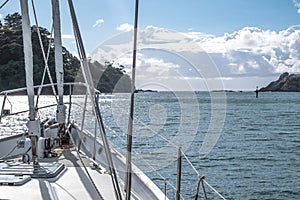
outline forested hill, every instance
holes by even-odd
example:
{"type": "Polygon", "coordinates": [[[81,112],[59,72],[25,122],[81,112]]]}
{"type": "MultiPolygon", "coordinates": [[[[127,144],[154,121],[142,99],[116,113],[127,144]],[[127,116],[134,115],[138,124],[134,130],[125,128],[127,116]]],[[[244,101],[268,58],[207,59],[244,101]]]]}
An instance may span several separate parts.
{"type": "MultiPolygon", "coordinates": [[[[0,91],[17,88],[25,87],[25,77],[24,56],[23,49],[21,17],[17,12],[6,16],[0,23],[0,91]]],[[[98,90],[105,93],[118,92],[130,92],[130,77],[124,73],[124,69],[122,66],[114,67],[112,63],[107,62],[104,66],[99,63],[95,62],[90,64],[90,66],[95,84],[98,90]]],[[[33,56],[34,70],[34,85],[38,85],[41,84],[42,77],[45,65],[37,33],[37,26],[31,27],[32,33],[33,56]]],[[[80,76],[80,61],[65,48],[63,47],[64,78],[65,82],[72,82],[80,76]]],[[[48,51],[49,42],[53,43],[53,39],[49,39],[51,34],[46,28],[39,27],[45,52],[48,51]]],[[[48,62],[49,67],[53,81],[56,82],[54,67],[54,49],[53,45],[50,45],[50,52],[48,62]]],[[[45,84],[50,82],[46,75],[45,84]]]]}

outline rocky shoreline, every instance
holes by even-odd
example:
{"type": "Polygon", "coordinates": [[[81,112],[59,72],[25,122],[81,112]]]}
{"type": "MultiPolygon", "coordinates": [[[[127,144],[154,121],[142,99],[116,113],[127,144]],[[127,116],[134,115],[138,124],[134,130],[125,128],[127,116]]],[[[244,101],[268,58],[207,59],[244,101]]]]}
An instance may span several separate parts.
{"type": "Polygon", "coordinates": [[[259,92],[269,92],[267,91],[276,92],[300,92],[300,74],[289,74],[288,72],[284,72],[286,73],[281,74],[278,80],[272,82],[267,86],[260,89],[259,92]]]}

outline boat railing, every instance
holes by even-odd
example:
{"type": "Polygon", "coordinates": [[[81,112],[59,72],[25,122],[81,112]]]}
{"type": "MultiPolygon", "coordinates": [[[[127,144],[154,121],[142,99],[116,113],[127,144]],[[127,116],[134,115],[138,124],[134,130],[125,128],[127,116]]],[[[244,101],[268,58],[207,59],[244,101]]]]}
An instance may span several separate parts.
{"type": "MultiPolygon", "coordinates": [[[[224,200],[226,199],[211,185],[205,180],[205,176],[199,173],[184,151],[177,145],[159,133],[156,133],[161,139],[167,142],[173,146],[174,150],[179,149],[183,159],[191,168],[198,180],[197,184],[195,184],[195,197],[198,197],[198,194],[201,188],[203,193],[204,199],[206,199],[206,192],[204,186],[205,185],[213,192],[217,195],[224,200]]],[[[4,108],[5,108],[5,103],[8,102],[11,110],[12,110],[12,104],[9,99],[8,96],[19,94],[22,92],[26,92],[26,88],[21,88],[17,89],[7,90],[0,93],[0,95],[4,96],[3,101],[1,112],[0,119],[6,116],[15,115],[25,113],[29,110],[25,110],[16,112],[6,112],[4,108]]],[[[177,187],[157,170],[153,166],[153,165],[146,160],[139,156],[139,160],[141,158],[144,163],[148,166],[151,171],[156,173],[159,178],[157,178],[163,182],[164,192],[165,194],[170,193],[175,193],[173,194],[180,193],[177,187]]],[[[86,112],[88,112],[84,114],[95,114],[90,110],[86,110],[86,103],[83,105],[79,103],[73,102],[65,102],[66,105],[73,105],[77,106],[81,108],[86,112]]],[[[76,82],[74,83],[65,83],[64,86],[69,86],[71,92],[71,87],[76,86],[88,88],[87,84],[80,82],[76,82]]],[[[45,108],[56,107],[57,103],[47,105],[38,107],[36,109],[40,110],[45,108]]],[[[46,84],[42,85],[34,86],[35,90],[41,87],[52,87],[54,84],[46,84]]],[[[122,139],[119,134],[114,134],[125,144],[127,144],[123,137],[122,139]]],[[[137,155],[139,154],[135,149],[131,150],[137,155]]],[[[178,199],[186,199],[181,195],[179,195],[178,199]]],[[[110,131],[115,131],[108,127],[104,127],[110,131]]],[[[100,92],[95,89],[95,94],[100,94],[100,92]]],[[[82,93],[81,95],[86,97],[87,93],[82,93]]],[[[82,127],[84,125],[84,121],[80,122],[82,127]]],[[[113,144],[112,144],[114,148],[119,149],[113,144]]]]}
{"type": "MultiPolygon", "coordinates": [[[[0,94],[1,95],[17,94],[22,92],[26,92],[27,88],[25,87],[21,88],[13,89],[1,91],[0,94]]],[[[87,88],[89,86],[85,83],[81,82],[71,82],[67,83],[64,83],[64,86],[79,86],[87,88]]],[[[58,84],[56,83],[52,83],[54,84],[49,84],[37,85],[32,88],[36,89],[41,88],[42,86],[42,88],[55,86],[58,84]]],[[[100,91],[95,88],[94,89],[95,93],[101,93],[100,91]]]]}
{"type": "MultiPolygon", "coordinates": [[[[3,96],[3,100],[0,117],[0,122],[3,117],[11,115],[15,115],[28,112],[30,110],[24,110],[16,112],[12,112],[13,106],[11,102],[8,97],[9,96],[19,95],[26,94],[26,87],[22,87],[24,88],[20,88],[7,90],[0,92],[0,96],[3,96]],[[9,109],[5,108],[5,105],[7,101],[9,105],[9,109]]],[[[76,86],[81,87],[87,89],[88,85],[84,83],[80,82],[72,82],[70,83],[64,83],[64,86],[68,86],[70,89],[69,88],[70,93],[67,95],[73,95],[72,92],[72,87],[76,86]]],[[[57,85],[55,82],[54,84],[50,84],[38,85],[34,86],[34,89],[38,89],[56,86],[57,85]]],[[[57,105],[57,103],[53,104],[51,104],[44,106],[40,106],[36,105],[36,110],[52,107],[57,105]]],[[[86,95],[85,91],[80,90],[78,91],[74,91],[78,93],[75,95],[86,95]]],[[[94,89],[95,94],[99,94],[102,93],[98,90],[94,88],[94,89]]],[[[38,99],[40,94],[38,95],[37,96],[37,101],[38,103],[38,99]]],[[[65,104],[70,104],[69,102],[65,102],[65,104]]],[[[82,107],[81,105],[77,104],[77,106],[82,107]]],[[[71,104],[76,105],[74,102],[71,104]]],[[[39,93],[41,92],[36,92],[39,93]]]]}
{"type": "MultiPolygon", "coordinates": [[[[220,194],[216,189],[205,180],[205,176],[200,173],[192,163],[188,156],[180,147],[171,141],[169,140],[159,133],[155,133],[163,140],[164,140],[169,143],[174,147],[174,152],[176,152],[176,149],[181,149],[179,150],[182,156],[182,162],[186,162],[189,167],[191,168],[194,173],[196,178],[198,179],[197,184],[195,184],[195,192],[194,196],[197,200],[200,192],[200,189],[202,189],[203,194],[203,199],[207,199],[206,196],[206,191],[204,185],[208,186],[210,190],[220,197],[220,199],[226,200],[225,197],[220,194]]],[[[167,193],[170,194],[174,193],[172,194],[180,193],[180,192],[176,186],[170,181],[169,182],[170,179],[166,177],[158,170],[149,162],[141,156],[139,152],[138,152],[134,149],[132,149],[132,153],[134,153],[138,158],[140,162],[144,163],[145,167],[149,169],[151,172],[155,173],[157,177],[156,179],[162,182],[163,183],[158,184],[166,196],[168,196],[167,193]]],[[[109,131],[113,132],[116,137],[124,144],[126,144],[126,140],[123,138],[118,134],[116,134],[114,130],[109,127],[104,127],[109,131]]],[[[185,199],[184,195],[179,194],[178,199],[185,199]]],[[[113,145],[114,148],[118,149],[118,147],[113,145]]]]}

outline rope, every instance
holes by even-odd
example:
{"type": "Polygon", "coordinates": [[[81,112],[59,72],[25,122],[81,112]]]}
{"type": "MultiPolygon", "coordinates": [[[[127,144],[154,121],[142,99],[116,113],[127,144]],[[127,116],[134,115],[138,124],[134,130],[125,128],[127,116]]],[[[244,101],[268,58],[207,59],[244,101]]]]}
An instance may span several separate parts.
{"type": "Polygon", "coordinates": [[[6,4],[6,2],[7,4],[9,0],[6,0],[0,7],[1,10],[6,4]]]}

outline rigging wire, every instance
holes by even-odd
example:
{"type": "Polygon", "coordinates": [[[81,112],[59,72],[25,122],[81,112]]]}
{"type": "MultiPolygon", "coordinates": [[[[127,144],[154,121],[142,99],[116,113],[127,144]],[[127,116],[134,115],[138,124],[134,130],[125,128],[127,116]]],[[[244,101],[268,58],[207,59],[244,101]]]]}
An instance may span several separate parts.
{"type": "Polygon", "coordinates": [[[69,7],[71,15],[74,32],[75,37],[79,55],[81,59],[81,63],[83,75],[85,80],[88,85],[88,91],[91,98],[92,104],[93,102],[93,107],[100,130],[102,139],[104,144],[106,156],[109,164],[109,167],[111,174],[112,181],[115,192],[116,198],[118,199],[122,199],[122,196],[121,191],[119,185],[118,177],[115,169],[110,150],[109,145],[104,127],[104,126],[98,102],[96,102],[93,98],[95,95],[95,91],[93,86],[93,82],[87,60],[86,55],[83,44],[76,16],[75,11],[72,0],[68,0],[69,7]]]}
{"type": "MultiPolygon", "coordinates": [[[[170,144],[175,148],[179,148],[179,146],[175,144],[175,143],[163,136],[159,133],[156,133],[153,129],[149,128],[150,130],[151,131],[164,140],[170,144]]],[[[196,174],[197,174],[198,178],[200,176],[202,176],[197,170],[193,164],[192,164],[190,160],[187,156],[183,151],[182,152],[181,150],[182,154],[187,161],[188,163],[196,174]]],[[[203,180],[204,183],[215,192],[218,196],[224,200],[226,200],[225,197],[224,197],[214,188],[210,185],[208,183],[206,180],[203,180]]],[[[174,187],[175,191],[176,190],[174,186],[171,183],[170,185],[174,187]]],[[[144,126],[146,124],[140,121],[144,126]]],[[[153,168],[150,164],[148,165],[153,168]]],[[[135,152],[136,153],[139,155],[139,153],[135,152]]]]}
{"type": "MultiPolygon", "coordinates": [[[[171,185],[173,184],[169,182],[166,177],[165,177],[154,168],[147,160],[142,157],[140,153],[138,153],[134,148],[133,151],[142,162],[143,162],[154,172],[160,177],[160,179],[164,180],[164,182],[169,183],[169,184],[172,188],[175,192],[176,190],[175,186],[171,185]]],[[[120,137],[121,136],[117,134],[116,131],[109,127],[110,126],[105,125],[105,129],[106,128],[115,134],[118,139],[119,137],[119,139],[122,143],[126,144],[126,140],[120,137]]],[[[116,149],[119,149],[114,145],[112,146],[116,149]]]]}
{"type": "Polygon", "coordinates": [[[137,51],[137,41],[138,21],[138,14],[139,0],[135,0],[135,6],[134,27],[134,31],[133,48],[132,69],[131,93],[130,109],[130,113],[128,121],[128,128],[127,141],[126,162],[126,180],[125,184],[126,192],[126,200],[130,200],[131,196],[132,169],[131,162],[132,141],[133,126],[134,114],[134,110],[135,82],[136,61],[137,51]]]}
{"type": "Polygon", "coordinates": [[[8,4],[9,0],[6,0],[5,2],[1,4],[0,9],[2,9],[6,4],[7,2],[8,4]]]}
{"type": "Polygon", "coordinates": [[[200,174],[194,166],[186,155],[183,151],[181,151],[183,156],[184,156],[188,163],[192,168],[199,177],[200,175],[200,174]]]}
{"type": "MultiPolygon", "coordinates": [[[[38,89],[37,97],[36,108],[38,105],[38,101],[42,91],[44,84],[45,86],[44,82],[46,74],[47,71],[48,73],[48,77],[49,75],[49,69],[48,71],[46,67],[45,66],[43,73],[42,80],[39,88],[38,89]]],[[[48,49],[47,56],[46,58],[48,62],[50,54],[51,46],[51,37],[49,40],[49,44],[48,49]]],[[[52,25],[51,31],[51,35],[52,35],[54,30],[52,25]]],[[[57,97],[55,94],[56,102],[58,102],[57,97]]],[[[51,84],[51,88],[52,86],[54,84],[51,84]]]]}
{"type": "MultiPolygon", "coordinates": [[[[105,200],[104,199],[101,194],[92,178],[85,165],[83,161],[80,153],[77,147],[75,147],[76,152],[80,161],[84,168],[85,172],[86,172],[89,179],[96,191],[98,195],[101,200],[105,200]]],[[[66,130],[70,136],[72,142],[75,146],[75,142],[72,136],[71,137],[71,132],[69,131],[70,129],[71,124],[69,124],[69,126],[66,130]]]]}
{"type": "MultiPolygon", "coordinates": [[[[47,56],[47,58],[44,50],[42,41],[36,16],[35,7],[34,9],[34,4],[33,0],[32,0],[32,4],[34,13],[35,21],[36,21],[37,31],[42,52],[45,64],[45,69],[47,70],[50,81],[53,87],[53,92],[56,97],[55,87],[54,89],[53,81],[51,77],[48,65],[48,61],[50,49],[50,44],[49,46],[47,56]]],[[[187,161],[196,173],[199,175],[198,171],[197,171],[188,158],[184,152],[182,152],[187,161]]],[[[222,195],[204,180],[205,183],[217,194],[223,199],[225,199],[222,195]]],[[[168,142],[168,143],[173,145],[174,147],[177,146],[177,145],[163,136],[159,134],[158,134],[162,139],[168,142]]],[[[8,0],[2,4],[0,8],[1,9],[9,0],[8,0]]],[[[133,50],[136,51],[136,48],[133,50]]],[[[134,95],[135,94],[131,95],[134,96],[134,95]]],[[[135,67],[135,62],[134,65],[135,67]]],[[[56,99],[57,101],[57,96],[56,99]]],[[[81,161],[83,162],[82,159],[81,161]]],[[[44,82],[44,79],[43,80],[44,82]]]]}
{"type": "MultiPolygon", "coordinates": [[[[57,102],[58,102],[57,96],[53,82],[53,80],[51,76],[48,64],[48,61],[50,49],[50,42],[49,45],[47,54],[47,58],[46,55],[43,44],[41,34],[39,28],[37,17],[36,11],[34,3],[34,0],[31,0],[34,16],[35,21],[36,25],[37,32],[42,53],[43,58],[46,70],[47,70],[49,80],[52,86],[52,90],[57,102]]],[[[43,78],[40,89],[38,90],[41,90],[44,80],[43,78]]],[[[53,31],[53,27],[52,25],[52,29],[53,31]]],[[[43,77],[44,79],[44,76],[43,77]]]]}
{"type": "Polygon", "coordinates": [[[226,200],[225,197],[224,197],[213,187],[205,180],[203,180],[206,185],[212,190],[221,198],[224,200],[226,200]]]}
{"type": "MultiPolygon", "coordinates": [[[[139,155],[141,154],[134,150],[133,151],[139,158],[140,159],[154,171],[156,171],[156,172],[161,179],[166,180],[166,178],[162,175],[147,161],[141,156],[139,155]]],[[[182,151],[181,150],[182,154],[198,177],[202,177],[204,176],[200,174],[195,167],[191,162],[187,155],[182,151]]],[[[152,129],[150,127],[150,131],[151,131],[164,140],[176,148],[179,148],[179,146],[175,144],[175,143],[163,136],[159,133],[157,133],[152,129]]],[[[221,198],[224,200],[226,200],[226,198],[224,197],[212,186],[204,179],[202,181],[211,189],[221,198]]],[[[176,191],[176,187],[169,182],[168,182],[174,191],[176,191]]],[[[118,134],[116,134],[119,139],[125,143],[125,140],[121,138],[118,134]]],[[[114,130],[108,127],[108,129],[116,133],[114,130]]],[[[181,196],[180,197],[181,199],[185,199],[181,196]]],[[[143,125],[145,125],[145,123],[141,122],[143,125]]]]}
{"type": "MultiPolygon", "coordinates": [[[[168,179],[165,177],[156,169],[145,159],[141,155],[141,154],[134,149],[133,150],[133,151],[137,156],[138,159],[142,160],[142,162],[143,162],[154,172],[159,176],[162,181],[163,179],[165,184],[166,183],[171,186],[171,187],[175,192],[176,190],[175,186],[170,182],[166,180],[168,179]]],[[[106,128],[114,133],[115,133],[115,134],[120,140],[121,141],[125,144],[126,144],[126,140],[122,138],[117,134],[116,135],[116,131],[115,131],[106,125],[106,128]]],[[[113,145],[113,147],[117,149],[116,146],[113,145]]],[[[183,199],[183,197],[180,198],[183,199]]]]}

